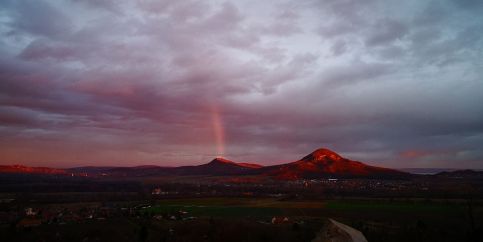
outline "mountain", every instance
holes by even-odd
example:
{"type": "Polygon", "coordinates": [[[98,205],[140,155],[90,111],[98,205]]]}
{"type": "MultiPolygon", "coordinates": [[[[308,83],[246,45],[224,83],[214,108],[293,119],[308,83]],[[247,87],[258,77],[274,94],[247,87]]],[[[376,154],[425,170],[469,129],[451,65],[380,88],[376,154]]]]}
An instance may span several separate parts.
{"type": "Polygon", "coordinates": [[[164,167],[152,165],[142,165],[144,166],[126,167],[115,167],[107,169],[102,169],[97,171],[97,173],[86,173],[92,175],[94,174],[103,176],[126,177],[137,177],[156,176],[160,176],[169,175],[171,170],[175,168],[169,167],[164,167]]]}
{"type": "Polygon", "coordinates": [[[469,170],[456,170],[454,171],[446,171],[438,173],[434,176],[448,178],[457,178],[462,179],[460,178],[471,179],[483,179],[483,171],[469,170]]]}
{"type": "Polygon", "coordinates": [[[252,163],[237,163],[238,165],[249,168],[260,168],[264,167],[263,165],[252,163]]]}
{"type": "Polygon", "coordinates": [[[42,174],[67,174],[66,170],[53,168],[43,167],[30,167],[19,165],[3,165],[1,166],[0,167],[0,173],[21,173],[42,174]]]}
{"type": "Polygon", "coordinates": [[[178,167],[173,169],[174,174],[181,175],[210,175],[214,176],[229,175],[243,175],[248,171],[258,169],[263,166],[257,164],[245,163],[238,163],[222,158],[215,158],[209,163],[196,166],[186,166],[178,167]]]}
{"type": "Polygon", "coordinates": [[[149,176],[166,176],[170,175],[187,176],[208,175],[212,176],[233,175],[241,175],[247,171],[259,168],[263,166],[257,164],[247,163],[238,163],[222,158],[215,158],[210,162],[205,164],[193,166],[165,167],[150,165],[131,167],[80,167],[68,169],[68,171],[76,174],[79,173],[85,173],[90,175],[115,176],[132,176],[136,177],[149,176]]]}
{"type": "Polygon", "coordinates": [[[330,150],[322,148],[316,150],[298,161],[285,164],[262,168],[259,170],[265,174],[280,179],[287,180],[325,178],[401,178],[409,175],[408,173],[396,170],[385,168],[367,165],[361,162],[347,159],[330,150]]]}
{"type": "Polygon", "coordinates": [[[434,175],[438,173],[445,172],[449,172],[457,170],[458,169],[450,168],[399,168],[398,170],[405,172],[412,173],[410,174],[427,175],[434,175]]]}
{"type": "Polygon", "coordinates": [[[65,170],[71,173],[80,173],[95,174],[99,174],[103,173],[112,169],[118,168],[119,167],[109,166],[86,166],[82,167],[79,167],[69,168],[65,170]]]}
{"type": "Polygon", "coordinates": [[[401,178],[409,176],[409,173],[386,168],[371,166],[358,161],[353,161],[342,157],[333,151],[326,149],[318,149],[308,155],[297,161],[280,165],[268,166],[262,166],[257,164],[247,163],[238,163],[222,158],[216,158],[208,163],[194,166],[167,167],[155,166],[117,167],[81,167],[66,169],[57,169],[41,167],[9,166],[0,166],[0,172],[59,174],[68,174],[94,176],[129,177],[166,176],[232,176],[253,175],[285,180],[325,178],[401,178]]]}

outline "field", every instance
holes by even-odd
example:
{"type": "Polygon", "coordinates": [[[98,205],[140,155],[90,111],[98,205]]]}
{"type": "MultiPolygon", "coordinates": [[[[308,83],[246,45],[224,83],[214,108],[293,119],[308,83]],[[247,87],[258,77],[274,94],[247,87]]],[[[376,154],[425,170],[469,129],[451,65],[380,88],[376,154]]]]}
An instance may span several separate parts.
{"type": "Polygon", "coordinates": [[[274,199],[223,198],[206,198],[204,199],[180,199],[159,201],[156,205],[145,209],[145,212],[157,214],[166,213],[177,211],[183,211],[187,212],[193,216],[201,216],[208,217],[212,216],[217,217],[243,217],[264,218],[276,216],[304,216],[308,215],[303,210],[320,209],[324,207],[326,203],[320,202],[281,202],[274,199]]]}
{"type": "MultiPolygon", "coordinates": [[[[428,200],[422,201],[412,200],[402,201],[380,200],[356,200],[358,199],[344,200],[308,201],[286,201],[273,198],[200,198],[198,199],[169,199],[156,201],[156,204],[144,210],[145,212],[160,213],[181,210],[200,216],[234,216],[281,215],[285,215],[309,217],[316,214],[310,213],[315,211],[324,212],[358,212],[397,213],[422,213],[447,214],[460,215],[466,212],[468,205],[463,201],[432,201],[428,200]]],[[[481,207],[477,205],[476,212],[481,213],[481,207]]]]}
{"type": "Polygon", "coordinates": [[[236,218],[241,219],[249,218],[258,221],[270,222],[272,216],[282,216],[290,218],[291,222],[313,223],[317,220],[320,225],[323,218],[333,218],[356,228],[364,232],[370,241],[459,241],[455,238],[466,238],[471,232],[472,226],[481,225],[483,221],[483,207],[479,204],[473,204],[471,211],[473,221],[471,220],[469,206],[465,201],[423,200],[409,200],[401,201],[356,199],[317,201],[286,201],[269,198],[254,199],[246,198],[204,198],[200,199],[175,199],[158,201],[154,206],[144,209],[146,213],[159,214],[172,213],[176,211],[183,211],[194,217],[236,218]],[[399,238],[394,240],[388,238],[399,238]]]}
{"type": "Polygon", "coordinates": [[[186,183],[165,183],[137,178],[119,180],[95,178],[91,179],[46,177],[28,179],[9,177],[0,186],[0,215],[3,219],[0,225],[0,235],[8,241],[103,241],[113,238],[117,241],[223,241],[230,236],[232,241],[311,241],[319,230],[324,227],[329,217],[361,231],[369,241],[481,241],[483,224],[483,198],[479,189],[481,182],[471,181],[474,192],[462,194],[460,181],[434,180],[424,179],[415,181],[341,180],[332,183],[324,180],[312,182],[307,185],[301,182],[265,183],[261,186],[253,183],[218,183],[204,179],[199,182],[195,179],[186,183]],[[43,221],[40,225],[33,227],[23,227],[20,222],[26,217],[26,207],[40,212],[34,217],[43,221]],[[288,218],[285,222],[272,224],[274,216],[277,220],[288,218]],[[422,184],[430,190],[417,190],[417,184],[422,184]]]}

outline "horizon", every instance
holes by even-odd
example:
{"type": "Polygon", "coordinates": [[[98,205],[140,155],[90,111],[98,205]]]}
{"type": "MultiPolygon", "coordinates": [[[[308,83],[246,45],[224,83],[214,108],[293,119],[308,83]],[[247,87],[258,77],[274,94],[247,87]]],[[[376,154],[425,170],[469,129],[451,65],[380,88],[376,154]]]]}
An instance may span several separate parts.
{"type": "Polygon", "coordinates": [[[216,157],[268,166],[295,161],[318,147],[328,147],[348,159],[360,161],[370,165],[390,168],[483,169],[483,110],[480,105],[483,95],[483,4],[479,1],[444,0],[440,1],[408,1],[393,3],[378,0],[362,1],[307,0],[257,1],[214,0],[208,1],[61,1],[49,0],[27,1],[4,0],[0,5],[0,165],[20,164],[33,167],[116,166],[137,166],[141,165],[178,166],[201,164],[216,157]]]}
{"type": "MultiPolygon", "coordinates": [[[[212,159],[199,163],[194,163],[176,166],[164,166],[152,163],[142,163],[137,165],[131,166],[109,165],[82,165],[61,167],[57,166],[42,166],[44,165],[36,166],[30,166],[22,164],[2,164],[8,166],[14,166],[37,167],[41,167],[59,169],[66,169],[86,167],[111,167],[115,168],[122,167],[126,167],[130,168],[147,166],[162,167],[173,168],[177,167],[190,166],[195,166],[207,164],[217,159],[221,159],[226,160],[239,164],[239,163],[260,165],[263,167],[280,165],[298,161],[299,161],[303,158],[289,161],[278,162],[271,164],[261,165],[264,163],[253,161],[238,161],[230,159],[223,157],[217,156],[212,159]]],[[[466,170],[483,171],[483,168],[468,168],[434,167],[387,167],[383,167],[398,170],[405,170],[409,173],[417,174],[417,172],[412,172],[408,170],[436,170],[439,172],[443,171],[466,170]]],[[[371,162],[359,161],[367,165],[371,165],[371,162]]],[[[346,159],[353,160],[352,159],[342,156],[341,157],[346,159]]],[[[335,154],[340,155],[336,151],[335,154]]],[[[327,149],[325,148],[318,148],[321,149],[327,149]]],[[[329,149],[329,151],[335,152],[333,151],[329,149]]],[[[307,155],[303,155],[303,157],[307,155]]]]}

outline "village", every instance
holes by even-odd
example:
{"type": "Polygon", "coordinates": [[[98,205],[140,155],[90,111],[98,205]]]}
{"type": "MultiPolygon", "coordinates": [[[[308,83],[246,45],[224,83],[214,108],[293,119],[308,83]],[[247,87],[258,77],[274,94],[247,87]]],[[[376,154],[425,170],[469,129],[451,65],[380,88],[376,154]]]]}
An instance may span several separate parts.
{"type": "MultiPolygon", "coordinates": [[[[128,207],[113,203],[99,204],[101,203],[93,203],[89,204],[50,205],[43,207],[30,207],[20,208],[15,206],[16,209],[12,208],[7,211],[0,211],[0,224],[4,225],[8,225],[17,229],[24,229],[39,226],[45,224],[53,224],[58,225],[87,223],[87,222],[96,220],[100,221],[109,219],[124,218],[147,219],[173,221],[185,221],[198,219],[198,217],[192,216],[188,211],[173,209],[170,211],[159,213],[150,212],[151,205],[141,203],[128,207]]],[[[280,224],[294,222],[286,216],[273,216],[273,217],[258,221],[259,223],[268,224],[280,224]]]]}
{"type": "Polygon", "coordinates": [[[205,240],[230,236],[224,233],[237,234],[242,241],[269,239],[273,241],[297,241],[299,236],[305,236],[301,241],[310,241],[329,224],[341,223],[362,232],[371,241],[382,241],[396,234],[401,241],[430,234],[436,239],[444,231],[463,231],[472,225],[471,220],[448,220],[436,229],[429,229],[430,225],[438,224],[442,218],[466,218],[470,213],[477,221],[481,216],[481,186],[475,186],[482,182],[474,179],[463,184],[457,179],[388,180],[366,179],[346,179],[336,178],[283,181],[253,182],[236,180],[228,182],[222,178],[191,178],[180,182],[175,179],[169,181],[152,179],[111,180],[103,178],[80,178],[63,176],[44,178],[37,180],[17,182],[14,188],[0,184],[0,231],[13,240],[23,236],[30,238],[42,238],[46,241],[62,241],[74,236],[73,241],[91,241],[85,238],[115,238],[120,241],[136,241],[147,230],[146,241],[177,241],[181,238],[201,238],[205,240]],[[249,237],[242,231],[251,231],[249,237]],[[57,235],[64,239],[56,239],[52,234],[57,235]],[[467,189],[470,184],[472,189],[467,189]]]}

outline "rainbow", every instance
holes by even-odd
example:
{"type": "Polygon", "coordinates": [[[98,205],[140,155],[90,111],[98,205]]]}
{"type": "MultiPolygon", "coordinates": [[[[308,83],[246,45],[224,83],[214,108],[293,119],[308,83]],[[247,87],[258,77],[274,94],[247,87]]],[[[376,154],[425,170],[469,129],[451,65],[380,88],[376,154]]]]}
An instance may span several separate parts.
{"type": "Polygon", "coordinates": [[[215,141],[216,141],[216,156],[219,157],[223,157],[225,149],[225,133],[223,124],[219,110],[217,106],[218,105],[212,105],[211,111],[212,123],[215,141]]]}

